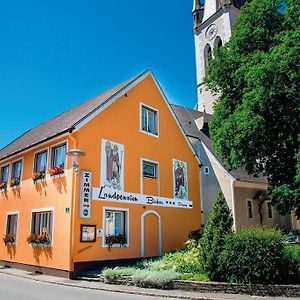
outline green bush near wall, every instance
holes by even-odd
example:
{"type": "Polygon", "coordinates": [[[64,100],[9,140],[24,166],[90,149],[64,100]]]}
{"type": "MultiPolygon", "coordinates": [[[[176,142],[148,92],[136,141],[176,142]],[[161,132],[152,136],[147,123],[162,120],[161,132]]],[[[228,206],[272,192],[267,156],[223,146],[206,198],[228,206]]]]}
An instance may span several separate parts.
{"type": "Polygon", "coordinates": [[[285,246],[283,250],[283,258],[281,272],[282,281],[285,283],[300,283],[300,245],[291,245],[289,246],[285,246]]]}
{"type": "Polygon", "coordinates": [[[282,239],[282,233],[278,230],[261,227],[252,227],[226,236],[224,249],[221,256],[221,267],[226,281],[230,282],[251,284],[252,283],[276,283],[281,282],[281,268],[283,261],[283,253],[284,247],[282,239]]]}
{"type": "Polygon", "coordinates": [[[233,219],[230,210],[227,205],[226,201],[222,193],[220,192],[217,197],[214,205],[211,211],[207,222],[204,227],[204,231],[199,243],[200,261],[201,266],[204,273],[208,275],[211,280],[216,281],[223,279],[223,272],[220,268],[220,255],[223,250],[224,246],[225,238],[228,234],[232,232],[233,219]]]}

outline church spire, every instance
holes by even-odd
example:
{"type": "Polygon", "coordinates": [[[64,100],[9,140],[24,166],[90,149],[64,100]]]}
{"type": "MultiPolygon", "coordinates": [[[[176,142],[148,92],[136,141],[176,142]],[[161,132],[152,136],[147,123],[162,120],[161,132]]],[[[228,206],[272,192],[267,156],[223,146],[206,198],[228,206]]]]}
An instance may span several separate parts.
{"type": "Polygon", "coordinates": [[[194,0],[193,4],[193,8],[192,12],[194,23],[194,28],[193,26],[194,31],[197,30],[197,29],[202,22],[204,13],[204,7],[201,3],[200,0],[194,0]]]}

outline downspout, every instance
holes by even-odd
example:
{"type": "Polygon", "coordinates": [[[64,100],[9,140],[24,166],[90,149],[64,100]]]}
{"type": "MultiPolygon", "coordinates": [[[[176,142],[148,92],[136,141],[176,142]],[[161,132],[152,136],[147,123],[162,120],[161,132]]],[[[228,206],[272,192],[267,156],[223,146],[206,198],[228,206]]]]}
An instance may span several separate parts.
{"type": "MultiPolygon", "coordinates": [[[[70,253],[69,255],[70,259],[69,264],[69,268],[71,275],[71,279],[73,279],[74,273],[74,225],[75,215],[76,195],[77,177],[77,173],[72,170],[72,182],[73,183],[72,188],[71,208],[70,232],[70,253]]],[[[69,137],[72,142],[72,148],[77,148],[77,142],[76,138],[72,135],[72,128],[70,131],[69,137]]]]}
{"type": "Polygon", "coordinates": [[[235,206],[235,201],[234,186],[234,181],[232,178],[231,183],[231,192],[232,202],[232,206],[233,222],[233,231],[236,231],[236,221],[235,206]]]}

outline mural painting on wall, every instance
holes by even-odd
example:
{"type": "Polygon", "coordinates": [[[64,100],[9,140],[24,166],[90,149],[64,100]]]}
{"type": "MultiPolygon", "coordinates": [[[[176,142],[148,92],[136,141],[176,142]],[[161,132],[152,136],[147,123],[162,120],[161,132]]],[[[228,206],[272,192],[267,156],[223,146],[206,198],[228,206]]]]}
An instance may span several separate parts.
{"type": "Polygon", "coordinates": [[[102,139],[101,162],[101,186],[104,186],[120,190],[123,190],[124,186],[123,187],[124,181],[124,145],[120,144],[107,140],[102,139]]]}
{"type": "Polygon", "coordinates": [[[188,195],[187,176],[187,166],[186,162],[184,162],[177,160],[173,160],[173,176],[174,182],[173,187],[174,185],[174,190],[173,192],[174,198],[181,199],[188,199],[188,195]]]}

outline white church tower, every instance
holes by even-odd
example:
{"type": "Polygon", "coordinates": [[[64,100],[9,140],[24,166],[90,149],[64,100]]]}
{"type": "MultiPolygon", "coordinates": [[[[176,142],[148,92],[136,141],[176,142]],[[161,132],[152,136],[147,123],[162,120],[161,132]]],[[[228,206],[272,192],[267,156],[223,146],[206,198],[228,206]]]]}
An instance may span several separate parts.
{"type": "Polygon", "coordinates": [[[206,88],[204,83],[204,79],[206,75],[206,71],[210,57],[213,57],[213,49],[220,47],[230,39],[231,35],[232,27],[240,11],[240,8],[247,0],[205,0],[204,4],[199,0],[194,0],[192,13],[193,17],[194,25],[193,29],[195,41],[197,78],[197,88],[198,102],[197,106],[199,111],[205,111],[211,114],[213,113],[213,104],[216,98],[216,95],[212,95],[206,88]]]}

